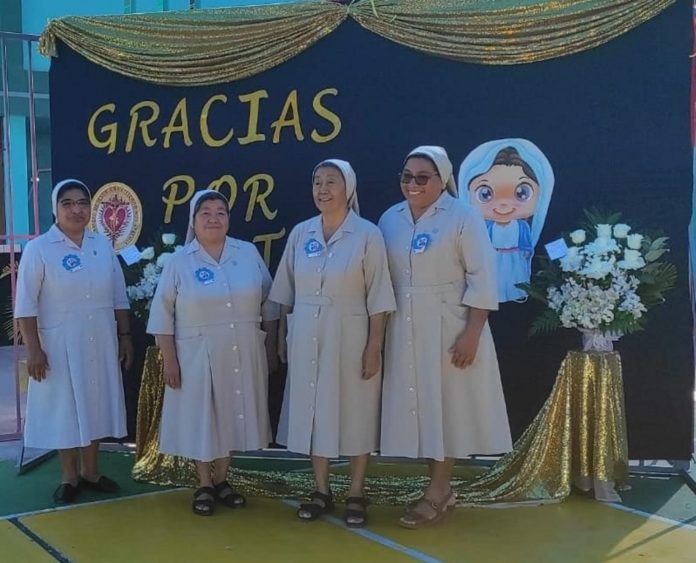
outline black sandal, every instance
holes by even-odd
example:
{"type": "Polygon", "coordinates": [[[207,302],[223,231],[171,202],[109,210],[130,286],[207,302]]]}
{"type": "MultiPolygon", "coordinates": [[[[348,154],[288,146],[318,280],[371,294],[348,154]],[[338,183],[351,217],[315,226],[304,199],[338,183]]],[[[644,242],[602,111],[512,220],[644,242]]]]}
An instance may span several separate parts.
{"type": "Polygon", "coordinates": [[[53,499],[55,504],[68,504],[74,502],[78,496],[80,491],[79,487],[77,487],[69,483],[61,483],[55,490],[53,494],[53,499]]]}
{"type": "Polygon", "coordinates": [[[210,516],[214,513],[215,495],[215,490],[211,487],[201,487],[194,492],[192,507],[193,512],[198,515],[205,516],[210,516]]]}
{"type": "Polygon", "coordinates": [[[230,508],[242,508],[246,506],[246,498],[232,487],[226,480],[214,486],[215,495],[215,499],[222,504],[230,508]]]}
{"type": "Polygon", "coordinates": [[[312,502],[301,504],[297,512],[298,518],[305,521],[311,521],[315,520],[324,514],[327,514],[333,511],[335,506],[332,493],[324,494],[318,491],[314,491],[310,497],[312,502]]]}
{"type": "Polygon", "coordinates": [[[349,527],[355,528],[364,527],[367,523],[367,507],[370,503],[368,498],[364,497],[349,497],[345,499],[346,509],[344,515],[344,522],[349,527]]]}

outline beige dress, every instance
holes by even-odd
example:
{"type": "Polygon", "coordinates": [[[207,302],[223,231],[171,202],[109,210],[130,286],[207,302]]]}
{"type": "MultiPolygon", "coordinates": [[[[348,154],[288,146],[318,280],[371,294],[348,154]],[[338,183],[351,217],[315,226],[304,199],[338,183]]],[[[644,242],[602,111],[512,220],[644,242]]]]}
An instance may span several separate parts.
{"type": "Polygon", "coordinates": [[[388,269],[383,239],[377,227],[350,211],[344,222],[327,243],[324,239],[320,215],[299,224],[291,232],[272,287],[269,299],[294,308],[288,319],[288,376],[277,440],[292,451],[326,457],[362,455],[378,449],[381,373],[368,380],[362,379],[362,355],[368,339],[369,316],[394,310],[395,302],[388,269]]]}
{"type": "Polygon", "coordinates": [[[268,370],[264,344],[265,334],[260,328],[260,321],[278,319],[278,306],[266,301],[271,283],[271,277],[255,246],[250,243],[227,237],[219,263],[210,257],[195,239],[176,253],[165,266],[153,300],[147,329],[150,334],[174,334],[181,376],[181,389],[165,388],[160,435],[160,449],[163,453],[207,461],[225,457],[232,451],[256,450],[267,446],[270,440],[270,425],[267,405],[268,383],[268,370]]]}
{"type": "Polygon", "coordinates": [[[28,391],[24,443],[28,447],[47,449],[64,449],[87,446],[94,440],[106,437],[123,437],[126,433],[126,418],[122,378],[118,356],[118,343],[114,309],[129,309],[123,273],[110,241],[102,235],[86,230],[81,247],[73,242],[54,224],[48,232],[29,242],[24,249],[19,266],[15,318],[36,317],[40,341],[49,365],[46,379],[40,382],[30,379],[28,391]]]}
{"type": "Polygon", "coordinates": [[[432,459],[461,458],[474,454],[496,454],[509,451],[512,446],[505,403],[494,344],[488,324],[484,327],[474,363],[463,370],[452,365],[449,349],[466,324],[469,307],[492,310],[498,307],[495,272],[495,255],[482,218],[475,209],[444,193],[414,224],[407,202],[399,203],[385,212],[379,222],[385,240],[397,302],[397,312],[389,318],[386,338],[381,443],[381,455],[432,459]]]}

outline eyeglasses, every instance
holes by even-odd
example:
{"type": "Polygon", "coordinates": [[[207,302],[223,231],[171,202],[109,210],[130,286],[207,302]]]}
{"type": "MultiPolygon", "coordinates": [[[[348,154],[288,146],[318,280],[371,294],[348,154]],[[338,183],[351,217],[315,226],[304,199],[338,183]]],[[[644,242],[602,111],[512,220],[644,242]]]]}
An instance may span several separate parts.
{"type": "Polygon", "coordinates": [[[436,173],[429,175],[424,174],[414,175],[407,172],[401,172],[398,174],[400,183],[406,185],[410,184],[412,180],[415,181],[416,185],[423,186],[427,184],[431,178],[435,176],[440,176],[436,173]]]}
{"type": "Polygon", "coordinates": [[[89,199],[82,199],[76,200],[66,199],[62,199],[59,203],[60,207],[64,209],[69,209],[76,206],[80,209],[84,209],[89,208],[91,204],[89,199]]]}

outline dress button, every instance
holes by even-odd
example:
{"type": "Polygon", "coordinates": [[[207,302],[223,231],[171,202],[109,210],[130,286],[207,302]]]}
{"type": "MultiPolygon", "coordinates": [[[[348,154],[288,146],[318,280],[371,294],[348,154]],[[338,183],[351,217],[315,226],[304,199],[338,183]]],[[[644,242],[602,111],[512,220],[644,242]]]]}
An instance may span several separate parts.
{"type": "Polygon", "coordinates": [[[240,393],[242,392],[238,389],[234,391],[236,392],[235,393],[238,395],[242,394],[240,393]]]}
{"type": "Polygon", "coordinates": [[[320,295],[320,291],[318,289],[316,292],[315,290],[315,295],[320,295]]]}
{"type": "Polygon", "coordinates": [[[314,316],[314,318],[318,318],[319,314],[320,313],[315,313],[314,316]]]}
{"type": "Polygon", "coordinates": [[[406,295],[407,298],[410,298],[411,296],[410,292],[409,294],[408,292],[406,295]]]}
{"type": "Polygon", "coordinates": [[[90,337],[89,339],[90,341],[94,341],[94,337],[90,337]]]}
{"type": "Polygon", "coordinates": [[[234,326],[234,323],[232,323],[228,326],[230,326],[230,328],[234,328],[235,324],[234,326]]]}
{"type": "Polygon", "coordinates": [[[235,368],[234,371],[235,373],[239,373],[240,369],[239,371],[239,368],[235,368]]]}
{"type": "Polygon", "coordinates": [[[316,270],[319,274],[322,270],[321,268],[317,268],[316,270]]]}
{"type": "Polygon", "coordinates": [[[89,319],[91,320],[93,317],[92,315],[89,315],[88,318],[89,319]]]}
{"type": "Polygon", "coordinates": [[[409,323],[411,321],[411,317],[410,316],[406,319],[409,323]]]}
{"type": "Polygon", "coordinates": [[[416,415],[416,410],[411,410],[410,413],[412,415],[416,415]]]}
{"type": "Polygon", "coordinates": [[[225,304],[227,305],[226,306],[229,308],[233,305],[229,302],[225,304]]]}
{"type": "Polygon", "coordinates": [[[317,341],[317,337],[315,336],[311,338],[313,339],[312,340],[315,342],[317,341]]]}
{"type": "Polygon", "coordinates": [[[231,348],[235,351],[239,348],[237,347],[239,346],[235,345],[231,348]]]}
{"type": "Polygon", "coordinates": [[[410,339],[407,343],[409,347],[410,346],[412,345],[412,341],[410,339]]]}
{"type": "Polygon", "coordinates": [[[409,369],[413,369],[413,365],[411,364],[409,364],[409,369]]]}
{"type": "Polygon", "coordinates": [[[88,300],[90,298],[90,294],[86,294],[85,298],[86,297],[88,300]]]}
{"type": "Polygon", "coordinates": [[[409,392],[414,392],[415,390],[415,388],[413,387],[409,387],[409,392]]]}
{"type": "Polygon", "coordinates": [[[243,414],[239,414],[241,415],[238,415],[239,420],[240,419],[244,419],[244,415],[243,414]]]}
{"type": "Polygon", "coordinates": [[[331,258],[332,256],[333,258],[333,252],[329,252],[328,256],[331,258]]]}
{"type": "Polygon", "coordinates": [[[311,364],[314,365],[316,364],[316,360],[311,360],[311,364]]]}
{"type": "Polygon", "coordinates": [[[315,386],[315,383],[314,382],[310,382],[309,386],[312,388],[316,387],[315,386]]]}

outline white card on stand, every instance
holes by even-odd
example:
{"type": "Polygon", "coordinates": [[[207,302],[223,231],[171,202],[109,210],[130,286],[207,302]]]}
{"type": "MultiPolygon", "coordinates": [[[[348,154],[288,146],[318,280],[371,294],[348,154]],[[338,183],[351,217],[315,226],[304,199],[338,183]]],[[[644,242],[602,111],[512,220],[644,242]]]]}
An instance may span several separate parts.
{"type": "Polygon", "coordinates": [[[141,253],[135,245],[130,245],[120,250],[120,255],[128,266],[137,263],[141,258],[141,253]]]}
{"type": "Polygon", "coordinates": [[[545,248],[550,259],[553,260],[563,258],[567,254],[568,248],[566,242],[562,237],[558,239],[546,244],[545,248]]]}

